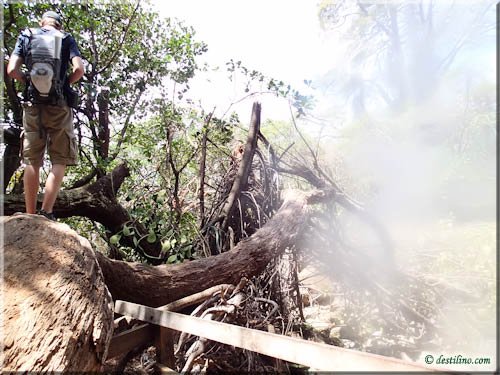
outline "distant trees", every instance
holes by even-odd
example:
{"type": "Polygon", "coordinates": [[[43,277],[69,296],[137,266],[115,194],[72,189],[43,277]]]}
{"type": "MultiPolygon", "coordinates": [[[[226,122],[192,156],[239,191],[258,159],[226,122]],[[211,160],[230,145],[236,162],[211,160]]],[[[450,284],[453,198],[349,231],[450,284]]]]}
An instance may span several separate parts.
{"type": "Polygon", "coordinates": [[[417,211],[429,204],[428,212],[436,209],[441,215],[474,212],[490,215],[494,196],[492,180],[494,175],[495,101],[494,65],[495,43],[495,5],[490,1],[470,2],[405,1],[400,2],[326,1],[319,6],[319,17],[325,33],[346,46],[342,62],[314,84],[330,98],[330,106],[336,109],[335,115],[342,114],[344,125],[332,132],[343,137],[336,144],[336,148],[348,162],[349,172],[356,177],[357,185],[365,185],[364,192],[367,196],[378,197],[380,205],[387,207],[398,197],[402,202],[395,204],[394,210],[402,212],[405,202],[410,206],[413,199],[419,202],[417,211]]]}
{"type": "Polygon", "coordinates": [[[494,3],[486,1],[475,2],[443,3],[432,1],[372,2],[361,1],[331,2],[323,2],[319,9],[320,19],[325,30],[341,37],[343,41],[348,41],[348,53],[343,73],[347,73],[345,78],[335,82],[332,86],[336,88],[342,87],[352,97],[352,105],[356,112],[361,114],[367,110],[365,106],[384,105],[395,111],[405,110],[408,105],[420,105],[436,91],[445,76],[454,65],[463,69],[468,64],[466,59],[473,59],[494,43],[495,17],[494,3]]]}

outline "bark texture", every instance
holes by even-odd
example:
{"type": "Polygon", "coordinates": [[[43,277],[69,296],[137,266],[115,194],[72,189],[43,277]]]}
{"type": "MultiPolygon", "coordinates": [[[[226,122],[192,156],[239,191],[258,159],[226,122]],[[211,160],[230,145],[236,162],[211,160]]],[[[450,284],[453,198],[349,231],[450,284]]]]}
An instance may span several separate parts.
{"type": "Polygon", "coordinates": [[[307,219],[308,205],[318,198],[318,194],[306,194],[298,192],[292,192],[287,198],[278,212],[267,224],[250,237],[238,243],[233,250],[214,256],[176,265],[151,266],[138,263],[130,263],[112,260],[98,253],[98,260],[104,275],[106,283],[114,299],[119,299],[154,307],[163,305],[188,295],[196,293],[218,284],[229,283],[237,284],[243,276],[250,277],[261,273],[271,260],[293,244],[298,234],[302,231],[302,227],[307,219]]]}
{"type": "Polygon", "coordinates": [[[34,371],[39,372],[100,371],[112,333],[113,315],[112,301],[93,251],[88,241],[80,236],[66,225],[52,222],[38,215],[17,214],[13,216],[1,218],[4,229],[4,285],[3,326],[4,340],[3,363],[5,371],[34,371]]]}
{"type": "Polygon", "coordinates": [[[163,305],[222,283],[237,284],[243,276],[250,277],[263,271],[269,262],[293,245],[308,217],[309,205],[330,197],[323,192],[310,193],[292,192],[286,198],[278,213],[252,236],[242,241],[231,251],[215,256],[181,264],[156,266],[112,260],[99,253],[94,253],[89,243],[66,225],[50,221],[38,215],[19,214],[2,218],[5,231],[5,303],[3,313],[5,325],[4,368],[9,371],[100,371],[112,333],[113,315],[112,301],[108,289],[115,300],[120,299],[155,307],[163,305]]]}
{"type": "MultiPolygon", "coordinates": [[[[77,188],[60,191],[54,206],[54,213],[57,218],[64,218],[74,216],[83,216],[100,223],[112,234],[119,232],[125,223],[132,221],[130,216],[126,209],[117,201],[116,196],[118,191],[126,177],[130,176],[129,167],[125,164],[119,164],[111,173],[99,178],[93,183],[77,188]]],[[[4,215],[11,215],[17,212],[24,212],[24,195],[20,194],[8,194],[4,196],[4,215]]],[[[139,243],[143,252],[147,255],[154,256],[158,256],[160,252],[161,246],[159,242],[151,244],[144,239],[139,243]]],[[[131,237],[126,236],[122,236],[122,244],[131,247],[136,247],[131,237]]],[[[136,231],[142,238],[147,232],[146,228],[138,223],[134,226],[136,231]]],[[[37,206],[40,207],[43,199],[43,195],[39,193],[37,206]]]]}

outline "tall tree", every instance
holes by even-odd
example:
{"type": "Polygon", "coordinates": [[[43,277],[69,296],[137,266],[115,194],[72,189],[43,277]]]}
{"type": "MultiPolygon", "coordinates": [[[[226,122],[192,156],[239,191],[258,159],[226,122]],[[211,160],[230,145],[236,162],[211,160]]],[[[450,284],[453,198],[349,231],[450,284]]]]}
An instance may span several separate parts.
{"type": "Polygon", "coordinates": [[[463,57],[483,52],[485,43],[493,43],[495,26],[495,9],[492,1],[442,3],[435,1],[368,2],[351,0],[344,2],[325,1],[320,4],[319,16],[325,30],[348,41],[346,70],[335,76],[336,81],[326,83],[337,89],[341,88],[351,97],[354,113],[365,114],[369,105],[372,110],[375,106],[383,105],[396,112],[405,110],[408,105],[420,105],[437,89],[441,80],[454,64],[463,64],[463,57]]]}
{"type": "MultiPolygon", "coordinates": [[[[64,29],[73,34],[81,50],[87,71],[78,88],[81,104],[75,115],[82,162],[79,167],[79,181],[75,181],[75,186],[82,186],[96,176],[103,176],[114,159],[120,156],[120,150],[134,122],[150,112],[152,100],[156,97],[161,97],[165,100],[186,90],[186,84],[194,75],[197,68],[196,57],[206,51],[206,44],[194,40],[194,30],[174,20],[161,18],[140,0],[106,4],[90,2],[82,4],[63,3],[56,4],[64,19],[64,29]]],[[[54,5],[38,3],[4,3],[4,50],[6,57],[11,53],[17,36],[24,28],[36,26],[36,21],[42,13],[54,5]]],[[[7,97],[4,116],[19,124],[21,113],[19,89],[8,77],[5,81],[7,97]]],[[[6,176],[7,182],[11,176],[6,176]]]]}

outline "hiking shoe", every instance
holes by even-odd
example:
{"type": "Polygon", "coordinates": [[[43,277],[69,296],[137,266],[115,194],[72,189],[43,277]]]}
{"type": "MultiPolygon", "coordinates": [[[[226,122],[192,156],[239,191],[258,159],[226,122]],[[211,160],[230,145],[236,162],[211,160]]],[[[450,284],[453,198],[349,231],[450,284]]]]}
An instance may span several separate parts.
{"type": "Polygon", "coordinates": [[[53,213],[48,213],[42,209],[37,211],[37,214],[43,216],[52,221],[56,221],[56,219],[53,213]]]}

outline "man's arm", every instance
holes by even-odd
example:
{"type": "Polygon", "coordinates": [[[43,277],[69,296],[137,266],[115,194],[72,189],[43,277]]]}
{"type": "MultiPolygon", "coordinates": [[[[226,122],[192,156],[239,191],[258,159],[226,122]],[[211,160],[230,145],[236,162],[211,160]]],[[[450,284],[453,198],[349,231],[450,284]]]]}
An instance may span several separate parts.
{"type": "Polygon", "coordinates": [[[76,82],[82,78],[84,74],[84,68],[83,61],[80,56],[74,56],[71,60],[73,72],[69,75],[68,79],[70,85],[76,82]]]}
{"type": "Polygon", "coordinates": [[[12,54],[9,59],[9,62],[7,68],[7,72],[8,76],[21,82],[26,83],[26,78],[25,74],[21,71],[21,67],[24,61],[24,60],[21,56],[14,54],[12,54]]]}

